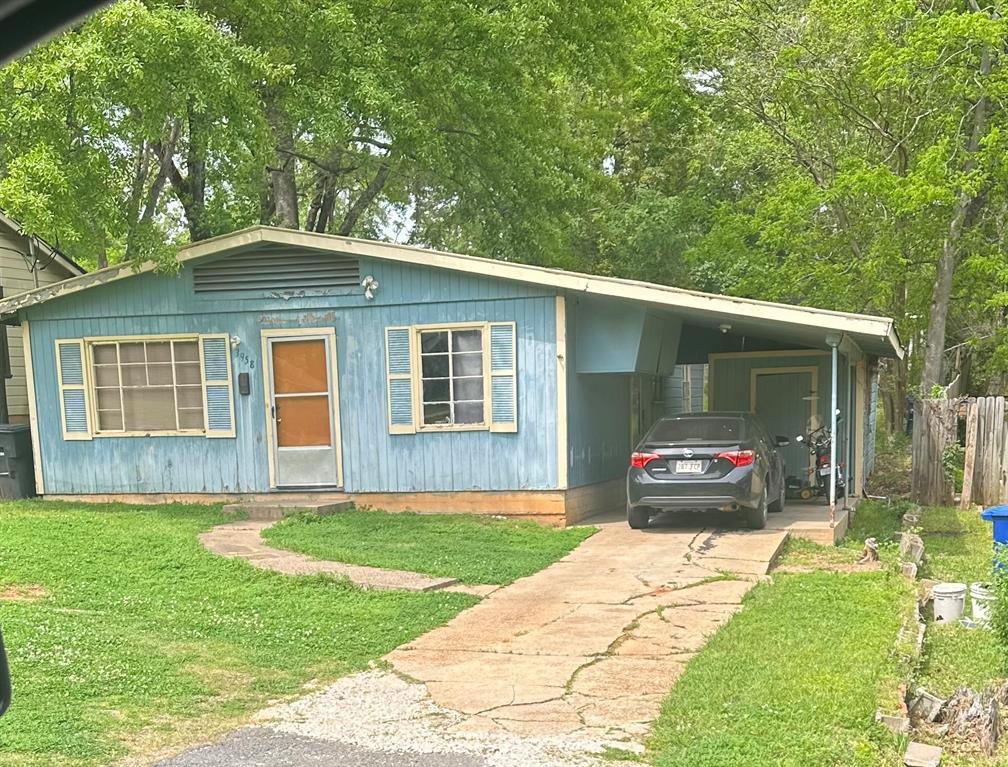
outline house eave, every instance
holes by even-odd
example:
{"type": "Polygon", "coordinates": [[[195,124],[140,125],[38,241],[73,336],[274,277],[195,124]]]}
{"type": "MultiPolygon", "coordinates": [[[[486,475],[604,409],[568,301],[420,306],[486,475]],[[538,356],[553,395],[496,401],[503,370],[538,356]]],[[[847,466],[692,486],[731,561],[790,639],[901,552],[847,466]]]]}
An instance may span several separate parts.
{"type": "MultiPolygon", "coordinates": [[[[562,292],[641,302],[671,309],[679,308],[714,316],[734,316],[752,321],[754,317],[769,325],[799,327],[809,332],[837,332],[851,336],[869,353],[902,358],[903,351],[890,318],[787,305],[751,299],[717,295],[631,280],[583,274],[561,270],[350,237],[259,226],[187,245],[178,252],[179,263],[238,250],[261,243],[334,251],[381,260],[422,265],[548,287],[562,292]]],[[[58,297],[154,270],[156,264],[149,262],[137,265],[120,264],[0,301],[0,315],[8,315],[58,297]]]]}

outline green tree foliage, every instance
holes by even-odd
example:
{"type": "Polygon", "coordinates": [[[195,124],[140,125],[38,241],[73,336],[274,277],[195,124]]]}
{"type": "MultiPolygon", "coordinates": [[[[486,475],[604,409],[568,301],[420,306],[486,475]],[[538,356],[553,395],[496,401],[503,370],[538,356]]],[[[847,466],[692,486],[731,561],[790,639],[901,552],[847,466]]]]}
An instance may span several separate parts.
{"type": "Polygon", "coordinates": [[[0,72],[0,205],[86,262],[163,254],[165,243],[200,239],[259,222],[344,234],[390,237],[508,257],[545,260],[567,250],[573,219],[603,181],[599,162],[611,141],[614,121],[604,105],[632,28],[633,7],[617,0],[586,4],[574,0],[470,3],[453,0],[307,0],[244,2],[197,0],[190,3],[125,0],[0,72]]]}
{"type": "Polygon", "coordinates": [[[946,346],[974,352],[974,386],[1005,386],[1004,320],[1006,263],[1004,257],[1004,76],[999,62],[1008,40],[1008,27],[995,9],[968,2],[933,3],[802,0],[673,0],[651,15],[653,42],[638,54],[643,73],[633,93],[636,119],[617,149],[617,176],[623,190],[622,201],[591,221],[597,266],[646,278],[672,281],[728,293],[895,316],[901,336],[911,347],[910,367],[895,366],[889,404],[897,409],[909,381],[922,381],[926,390],[955,376],[946,346]]]}

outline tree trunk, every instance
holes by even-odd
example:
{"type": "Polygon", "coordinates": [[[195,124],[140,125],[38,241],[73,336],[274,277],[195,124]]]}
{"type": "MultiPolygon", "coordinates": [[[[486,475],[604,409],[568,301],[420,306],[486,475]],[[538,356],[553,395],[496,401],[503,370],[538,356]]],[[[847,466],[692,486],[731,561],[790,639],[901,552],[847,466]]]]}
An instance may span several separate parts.
{"type": "Polygon", "coordinates": [[[960,201],[943,244],[942,254],[938,262],[935,283],[932,295],[930,318],[926,335],[921,382],[921,392],[923,396],[930,396],[931,389],[942,382],[942,364],[944,352],[947,320],[952,291],[953,279],[958,257],[958,244],[966,209],[965,204],[960,201]]]}
{"type": "Polygon", "coordinates": [[[384,162],[379,168],[377,173],[350,208],[337,232],[341,235],[350,235],[360,218],[378,195],[386,182],[391,170],[391,166],[384,162]]]}
{"type": "Polygon", "coordinates": [[[298,190],[295,173],[296,169],[295,146],[293,130],[286,115],[272,103],[267,102],[266,115],[273,135],[276,148],[276,155],[273,165],[269,170],[271,181],[275,223],[280,226],[295,229],[299,228],[298,190]]]}
{"type": "MultiPolygon", "coordinates": [[[[938,263],[931,305],[931,313],[926,336],[921,381],[921,391],[924,396],[929,396],[930,390],[942,382],[942,363],[946,340],[946,328],[956,266],[959,258],[959,249],[963,231],[970,226],[987,191],[983,188],[974,194],[961,193],[950,222],[943,244],[941,256],[938,263]]],[[[976,156],[987,129],[988,113],[988,97],[982,91],[972,110],[972,123],[966,147],[966,158],[963,164],[963,173],[967,176],[976,169],[976,156]]],[[[980,63],[977,81],[981,89],[986,87],[986,78],[991,74],[991,58],[989,50],[985,48],[980,52],[980,63]]],[[[975,0],[970,0],[970,5],[976,13],[980,10],[975,0]]]]}
{"type": "Polygon", "coordinates": [[[188,142],[186,150],[186,161],[187,175],[183,176],[170,154],[166,166],[167,176],[185,213],[191,241],[197,241],[209,238],[213,234],[206,218],[206,158],[207,152],[206,139],[201,122],[201,117],[190,104],[187,110],[188,142]]]}

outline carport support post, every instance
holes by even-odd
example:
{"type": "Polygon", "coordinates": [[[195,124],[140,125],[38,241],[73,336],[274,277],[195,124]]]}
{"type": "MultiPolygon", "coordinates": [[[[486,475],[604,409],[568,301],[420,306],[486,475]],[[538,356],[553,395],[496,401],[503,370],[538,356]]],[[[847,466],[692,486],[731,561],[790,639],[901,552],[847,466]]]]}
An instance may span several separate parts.
{"type": "Polygon", "coordinates": [[[830,481],[829,488],[830,510],[830,524],[831,528],[835,526],[836,496],[836,476],[837,466],[836,462],[837,426],[838,378],[838,349],[841,339],[839,335],[831,334],[826,337],[827,344],[831,347],[831,409],[830,417],[831,429],[830,460],[830,481]]]}

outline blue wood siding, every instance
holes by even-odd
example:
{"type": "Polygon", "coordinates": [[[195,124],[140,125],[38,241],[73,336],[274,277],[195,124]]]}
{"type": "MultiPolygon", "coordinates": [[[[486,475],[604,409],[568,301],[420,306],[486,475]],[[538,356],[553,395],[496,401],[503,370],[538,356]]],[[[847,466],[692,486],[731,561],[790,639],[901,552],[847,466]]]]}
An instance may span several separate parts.
{"type": "Polygon", "coordinates": [[[693,411],[704,411],[704,391],[707,366],[703,364],[675,365],[671,374],[661,377],[661,395],[662,415],[673,415],[693,411]],[[687,371],[689,375],[689,401],[685,397],[686,390],[685,386],[687,371]]]}
{"type": "Polygon", "coordinates": [[[577,356],[579,347],[578,334],[584,332],[578,316],[587,309],[575,296],[568,296],[566,302],[567,319],[568,419],[568,486],[575,487],[618,478],[625,474],[630,451],[630,376],[625,374],[601,373],[579,373],[577,356]]]}
{"type": "Polygon", "coordinates": [[[366,301],[361,290],[337,290],[300,295],[235,297],[193,293],[191,270],[184,267],[178,276],[147,274],[50,301],[24,312],[30,323],[45,489],[50,494],[140,492],[257,492],[269,490],[260,332],[263,328],[332,327],[336,330],[344,485],[349,492],[384,492],[549,489],[557,486],[555,296],[542,288],[432,268],[361,259],[360,274],[374,276],[381,284],[374,301],[366,301]],[[182,333],[227,333],[241,340],[232,351],[233,376],[250,372],[251,396],[240,396],[234,380],[236,439],[195,437],[97,437],[90,441],[64,441],[61,435],[54,351],[55,338],[182,333]],[[447,432],[394,435],[388,434],[384,330],[386,326],[469,321],[515,321],[517,329],[518,433],[447,432]]]}

